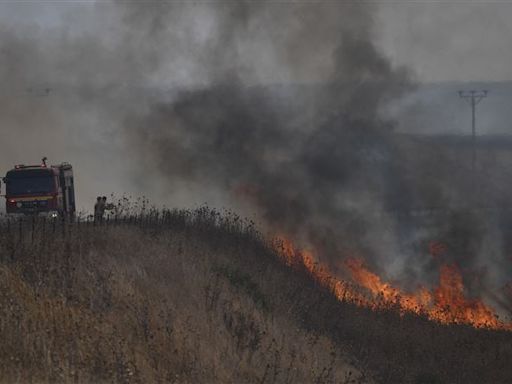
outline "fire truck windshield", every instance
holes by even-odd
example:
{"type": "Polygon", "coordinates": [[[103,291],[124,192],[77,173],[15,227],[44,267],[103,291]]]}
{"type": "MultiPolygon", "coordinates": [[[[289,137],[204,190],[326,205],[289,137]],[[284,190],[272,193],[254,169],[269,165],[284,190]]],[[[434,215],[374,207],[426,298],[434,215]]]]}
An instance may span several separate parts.
{"type": "Polygon", "coordinates": [[[47,170],[28,170],[24,171],[8,172],[6,179],[6,188],[7,196],[26,195],[35,194],[52,193],[55,189],[55,185],[52,173],[47,170]]]}

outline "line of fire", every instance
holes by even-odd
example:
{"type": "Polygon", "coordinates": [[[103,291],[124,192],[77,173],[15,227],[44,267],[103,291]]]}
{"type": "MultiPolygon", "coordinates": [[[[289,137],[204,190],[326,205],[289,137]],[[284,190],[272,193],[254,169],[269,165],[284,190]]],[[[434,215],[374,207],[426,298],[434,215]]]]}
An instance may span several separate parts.
{"type": "MultiPolygon", "coordinates": [[[[437,282],[434,286],[419,285],[412,289],[401,289],[398,283],[387,282],[366,263],[364,255],[342,255],[343,262],[340,269],[344,271],[341,275],[326,264],[316,250],[303,248],[296,244],[286,235],[280,235],[271,240],[286,266],[303,270],[321,285],[333,292],[338,300],[377,310],[386,309],[396,310],[403,314],[414,314],[442,324],[465,324],[473,327],[512,331],[512,322],[508,319],[511,313],[511,305],[504,299],[488,290],[483,294],[501,308],[501,313],[480,297],[472,297],[468,291],[461,271],[464,266],[444,259],[452,251],[457,252],[449,240],[437,239],[423,239],[421,244],[425,255],[429,256],[437,269],[437,282]]],[[[69,163],[62,163],[48,166],[46,156],[39,165],[16,165],[4,176],[6,211],[7,215],[41,215],[54,218],[58,217],[71,219],[75,216],[76,208],[73,169],[69,163]]],[[[386,213],[403,222],[408,222],[413,231],[419,231],[424,227],[440,225],[447,217],[457,211],[457,207],[448,208],[444,207],[425,206],[395,209],[386,213]]],[[[480,204],[483,200],[476,200],[474,196],[482,196],[475,193],[470,196],[470,211],[492,215],[509,217],[506,210],[499,207],[480,204]]],[[[237,189],[236,193],[241,196],[255,198],[258,192],[256,188],[243,187],[237,189]]],[[[512,291],[512,285],[508,284],[503,288],[509,295],[512,291]]],[[[481,286],[477,295],[482,295],[481,286]]],[[[503,225],[508,228],[508,221],[503,225]]]]}

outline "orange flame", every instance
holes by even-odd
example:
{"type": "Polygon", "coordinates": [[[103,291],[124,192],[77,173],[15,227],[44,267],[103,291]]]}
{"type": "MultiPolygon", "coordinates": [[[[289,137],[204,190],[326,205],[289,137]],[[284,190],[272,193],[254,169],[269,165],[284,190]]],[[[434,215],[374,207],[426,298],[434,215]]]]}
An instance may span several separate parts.
{"type": "Polygon", "coordinates": [[[296,249],[292,243],[284,237],[278,237],[274,245],[280,255],[288,266],[303,269],[318,282],[331,290],[339,300],[352,303],[373,309],[396,308],[403,314],[407,312],[425,316],[429,319],[444,324],[467,324],[477,328],[485,328],[507,330],[512,331],[512,323],[506,323],[499,320],[494,310],[479,299],[469,299],[465,297],[462,276],[458,268],[454,265],[443,265],[440,269],[439,285],[432,290],[422,287],[414,293],[406,293],[384,281],[376,274],[368,269],[360,259],[349,259],[344,262],[346,267],[357,286],[336,278],[324,267],[315,261],[312,252],[296,249]],[[369,291],[370,295],[364,294],[359,287],[369,291]]]}

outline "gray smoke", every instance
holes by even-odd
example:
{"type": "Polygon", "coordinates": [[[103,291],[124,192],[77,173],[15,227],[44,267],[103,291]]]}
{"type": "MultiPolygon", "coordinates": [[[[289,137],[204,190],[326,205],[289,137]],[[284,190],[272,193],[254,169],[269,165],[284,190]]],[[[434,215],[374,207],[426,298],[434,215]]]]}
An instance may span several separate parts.
{"type": "MultiPolygon", "coordinates": [[[[343,247],[362,246],[371,235],[382,229],[382,222],[376,223],[373,212],[382,211],[393,194],[390,168],[394,150],[390,137],[391,123],[380,119],[379,107],[411,87],[404,69],[394,69],[376,49],[371,40],[371,13],[367,5],[350,3],[278,4],[267,2],[242,2],[214,9],[219,28],[213,32],[213,46],[202,58],[203,64],[209,71],[209,81],[196,87],[187,87],[173,95],[173,100],[150,104],[148,112],[125,121],[133,140],[150,159],[164,177],[164,190],[172,189],[175,182],[185,180],[199,186],[202,191],[210,189],[222,190],[227,199],[244,196],[271,230],[294,236],[305,245],[313,245],[326,259],[339,260],[343,247]],[[284,86],[271,83],[281,72],[293,79],[304,77],[309,83],[289,82],[284,86]],[[257,62],[267,55],[272,57],[271,64],[257,62]],[[251,44],[260,47],[256,55],[251,52],[251,44]],[[258,84],[258,78],[267,80],[258,84]]],[[[138,10],[130,9],[134,24],[157,38],[164,36],[161,18],[174,13],[175,7],[165,7],[156,14],[139,16],[138,10]]]]}
{"type": "Polygon", "coordinates": [[[256,1],[220,2],[126,2],[119,1],[70,10],[47,26],[0,24],[0,81],[0,121],[4,145],[0,157],[6,170],[14,162],[36,162],[43,154],[57,161],[71,161],[76,167],[80,200],[92,203],[96,194],[120,193],[146,194],[158,203],[174,206],[192,206],[207,202],[215,206],[231,208],[258,219],[264,231],[290,236],[300,245],[313,248],[319,257],[337,271],[345,256],[359,256],[406,285],[435,281],[437,263],[428,255],[427,242],[433,239],[453,244],[444,257],[473,269],[481,267],[482,254],[492,248],[498,259],[502,258],[501,239],[502,224],[479,213],[467,213],[474,201],[465,198],[472,182],[468,169],[453,174],[460,161],[430,142],[394,134],[394,122],[383,116],[389,103],[415,87],[407,70],[393,67],[374,45],[373,5],[359,2],[288,2],[256,1]],[[441,219],[419,221],[407,213],[427,207],[448,210],[441,219]]]}

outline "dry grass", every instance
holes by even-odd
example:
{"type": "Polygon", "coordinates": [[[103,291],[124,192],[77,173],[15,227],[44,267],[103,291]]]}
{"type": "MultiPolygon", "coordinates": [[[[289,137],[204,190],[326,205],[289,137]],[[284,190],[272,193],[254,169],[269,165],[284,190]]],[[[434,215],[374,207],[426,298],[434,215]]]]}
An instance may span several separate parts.
{"type": "Polygon", "coordinates": [[[512,383],[512,335],[506,332],[477,330],[464,326],[442,326],[414,316],[401,317],[392,311],[374,312],[337,301],[329,292],[315,284],[303,271],[286,267],[253,228],[232,215],[223,216],[206,208],[193,212],[151,212],[146,215],[115,220],[106,225],[94,226],[90,223],[65,224],[42,221],[2,224],[0,245],[0,381],[8,383],[70,382],[79,383],[115,382],[226,383],[364,383],[368,382],[429,384],[442,383],[512,383]]]}
{"type": "Polygon", "coordinates": [[[152,225],[142,220],[99,226],[84,223],[64,226],[43,221],[10,224],[8,229],[4,226],[1,246],[0,283],[0,380],[7,383],[48,382],[95,383],[99,382],[248,383],[357,383],[370,382],[348,360],[346,351],[325,335],[305,329],[290,314],[287,305],[272,298],[272,290],[280,288],[288,272],[284,268],[273,270],[270,251],[234,221],[232,227],[215,228],[209,220],[190,222],[176,216],[170,226],[152,225]]]}

